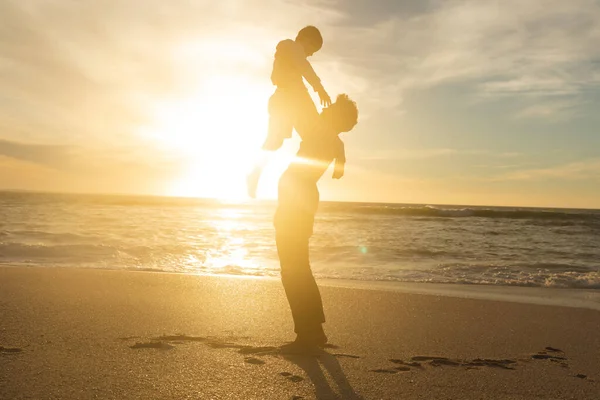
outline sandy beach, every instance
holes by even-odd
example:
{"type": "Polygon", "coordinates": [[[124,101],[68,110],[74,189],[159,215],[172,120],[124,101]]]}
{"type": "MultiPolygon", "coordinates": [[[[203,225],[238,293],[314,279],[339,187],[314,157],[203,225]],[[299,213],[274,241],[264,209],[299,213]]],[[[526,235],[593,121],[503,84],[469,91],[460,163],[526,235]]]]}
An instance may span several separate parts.
{"type": "Polygon", "coordinates": [[[322,286],[322,293],[327,319],[325,326],[331,345],[322,356],[304,357],[281,354],[276,347],[294,339],[291,318],[281,283],[276,280],[158,273],[56,268],[0,268],[0,399],[416,399],[600,399],[600,314],[597,310],[361,288],[322,286]]]}

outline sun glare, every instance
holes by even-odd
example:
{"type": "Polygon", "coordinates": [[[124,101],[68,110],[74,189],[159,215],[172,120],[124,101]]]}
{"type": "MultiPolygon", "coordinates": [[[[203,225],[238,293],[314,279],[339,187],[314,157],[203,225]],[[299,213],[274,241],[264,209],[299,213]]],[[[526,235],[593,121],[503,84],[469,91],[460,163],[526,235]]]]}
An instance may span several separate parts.
{"type": "Polygon", "coordinates": [[[269,95],[268,90],[247,77],[235,75],[218,75],[207,78],[195,95],[188,98],[165,101],[157,105],[154,114],[154,124],[143,132],[146,137],[157,141],[159,145],[175,153],[185,161],[185,171],[169,186],[167,194],[177,196],[212,197],[229,200],[239,200],[246,197],[245,179],[256,157],[267,128],[267,118],[266,104],[269,95]]]}
{"type": "MultiPolygon", "coordinates": [[[[247,200],[246,178],[260,154],[260,148],[266,136],[268,123],[267,103],[273,89],[268,79],[270,67],[272,48],[267,52],[262,48],[266,38],[250,39],[241,44],[238,38],[218,37],[203,37],[180,43],[173,48],[173,56],[182,74],[195,88],[187,91],[185,97],[166,97],[151,105],[152,122],[140,129],[142,140],[149,140],[166,152],[174,156],[183,166],[180,172],[163,191],[166,195],[189,197],[209,197],[232,201],[247,200]]],[[[258,189],[258,197],[275,198],[277,191],[277,180],[294,153],[296,142],[288,140],[283,149],[277,152],[263,173],[258,189]]]]}

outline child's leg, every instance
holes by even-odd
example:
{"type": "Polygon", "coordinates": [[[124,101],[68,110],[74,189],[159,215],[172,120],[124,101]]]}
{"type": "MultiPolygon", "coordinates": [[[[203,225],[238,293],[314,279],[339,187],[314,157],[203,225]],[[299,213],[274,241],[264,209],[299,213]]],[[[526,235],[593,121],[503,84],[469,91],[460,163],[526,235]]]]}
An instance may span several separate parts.
{"type": "Polygon", "coordinates": [[[263,170],[268,163],[271,157],[271,153],[281,148],[285,139],[291,137],[293,130],[293,121],[286,106],[285,93],[278,90],[273,94],[269,100],[269,124],[267,136],[262,146],[262,151],[258,159],[255,164],[253,171],[248,175],[247,182],[249,196],[253,198],[256,197],[256,193],[259,181],[263,170]]]}
{"type": "Polygon", "coordinates": [[[248,194],[251,198],[255,198],[258,185],[263,170],[269,162],[272,151],[261,151],[260,155],[255,163],[252,171],[247,177],[247,186],[248,194]]]}
{"type": "Polygon", "coordinates": [[[289,117],[280,115],[270,115],[268,131],[267,136],[262,146],[262,150],[269,151],[275,151],[281,148],[285,139],[290,137],[293,130],[293,125],[291,120],[289,117]]]}
{"type": "Polygon", "coordinates": [[[307,137],[315,133],[315,130],[319,115],[316,106],[307,90],[298,90],[295,94],[293,104],[293,109],[291,110],[293,121],[293,127],[303,141],[307,137]]]}

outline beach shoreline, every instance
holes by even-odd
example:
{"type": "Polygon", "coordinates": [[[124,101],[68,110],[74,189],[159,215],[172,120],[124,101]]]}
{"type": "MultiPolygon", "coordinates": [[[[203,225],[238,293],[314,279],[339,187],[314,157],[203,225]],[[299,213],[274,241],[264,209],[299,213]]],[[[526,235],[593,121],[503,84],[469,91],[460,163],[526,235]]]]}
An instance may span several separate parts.
{"type": "MultiPolygon", "coordinates": [[[[547,287],[539,287],[451,283],[405,282],[392,280],[384,281],[317,278],[319,286],[339,287],[353,289],[397,292],[402,293],[497,301],[554,306],[590,309],[600,311],[600,289],[582,289],[547,287]]],[[[168,274],[191,276],[204,276],[227,279],[263,280],[273,282],[280,282],[280,277],[251,275],[190,273],[144,269],[127,269],[126,272],[145,273],[168,274]]],[[[0,268],[49,268],[41,266],[0,265],[0,268]]],[[[120,269],[99,268],[84,268],[105,271],[124,271],[120,269]]],[[[76,268],[59,266],[55,268],[71,270],[76,268]]]]}
{"type": "Polygon", "coordinates": [[[164,398],[331,399],[476,399],[487,398],[526,399],[598,399],[600,375],[597,362],[600,357],[600,312],[589,309],[412,293],[407,290],[424,290],[413,285],[402,286],[402,291],[343,287],[320,282],[327,319],[325,328],[333,347],[320,357],[294,358],[275,353],[273,349],[294,338],[291,319],[281,284],[274,279],[204,276],[91,269],[1,267],[0,311],[3,323],[0,332],[0,398],[78,399],[85,398],[164,398]]]}
{"type": "Polygon", "coordinates": [[[389,291],[414,294],[485,300],[566,307],[583,308],[600,311],[600,289],[585,289],[555,288],[491,285],[441,283],[424,283],[389,281],[371,281],[323,279],[318,281],[321,285],[371,290],[389,291]]]}

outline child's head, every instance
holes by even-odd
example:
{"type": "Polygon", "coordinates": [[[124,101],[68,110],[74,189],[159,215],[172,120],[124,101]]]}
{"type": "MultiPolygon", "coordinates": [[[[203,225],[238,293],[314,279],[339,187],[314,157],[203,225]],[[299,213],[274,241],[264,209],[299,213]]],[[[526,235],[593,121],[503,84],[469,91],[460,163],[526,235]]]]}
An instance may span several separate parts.
{"type": "Polygon", "coordinates": [[[322,111],[321,116],[332,130],[337,134],[344,132],[348,132],[354,128],[358,121],[358,111],[356,103],[349,98],[347,94],[340,94],[334,103],[322,111]]]}
{"type": "Polygon", "coordinates": [[[296,41],[302,45],[304,49],[307,56],[312,56],[316,52],[321,49],[323,43],[323,39],[320,32],[316,27],[312,26],[306,26],[297,33],[296,41]]]}

